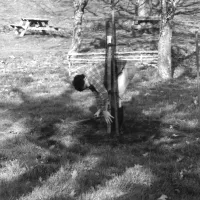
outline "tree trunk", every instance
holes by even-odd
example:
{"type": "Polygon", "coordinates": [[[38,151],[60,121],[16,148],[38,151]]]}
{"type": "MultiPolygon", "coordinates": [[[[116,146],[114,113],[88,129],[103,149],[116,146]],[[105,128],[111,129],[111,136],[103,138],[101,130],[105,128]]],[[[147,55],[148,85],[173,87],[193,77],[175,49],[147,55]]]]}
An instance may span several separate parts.
{"type": "Polygon", "coordinates": [[[171,49],[172,31],[171,24],[170,20],[167,19],[167,13],[166,0],[162,0],[162,18],[159,42],[158,45],[158,71],[161,78],[167,80],[165,79],[169,79],[172,77],[171,62],[171,49]]]}
{"type": "Polygon", "coordinates": [[[171,26],[169,22],[166,22],[164,26],[161,31],[160,37],[158,45],[158,70],[159,74],[162,79],[170,79],[172,75],[171,70],[171,45],[172,33],[171,26]]]}
{"type": "Polygon", "coordinates": [[[152,15],[151,14],[151,1],[153,0],[138,0],[138,8],[137,12],[138,16],[143,16],[141,17],[145,16],[144,17],[152,15]]]}
{"type": "Polygon", "coordinates": [[[89,0],[74,0],[73,5],[74,3],[74,22],[73,35],[72,44],[69,52],[77,52],[80,48],[81,42],[82,26],[82,20],[84,12],[85,7],[86,7],[89,0]]]}

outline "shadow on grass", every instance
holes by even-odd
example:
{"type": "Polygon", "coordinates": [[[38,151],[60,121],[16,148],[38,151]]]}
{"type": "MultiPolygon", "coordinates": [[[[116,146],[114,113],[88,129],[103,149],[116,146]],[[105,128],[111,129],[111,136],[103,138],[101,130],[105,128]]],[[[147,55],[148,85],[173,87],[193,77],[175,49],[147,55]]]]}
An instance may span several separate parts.
{"type": "Polygon", "coordinates": [[[56,164],[52,165],[47,165],[43,164],[45,165],[40,165],[34,166],[34,167],[18,177],[18,178],[13,181],[5,182],[1,182],[0,185],[1,185],[0,196],[2,200],[7,199],[13,198],[17,199],[23,195],[25,195],[33,190],[33,188],[38,187],[42,185],[42,181],[46,180],[51,174],[56,172],[59,168],[59,165],[56,164]]]}
{"type": "MultiPolygon", "coordinates": [[[[101,154],[103,160],[96,168],[103,166],[105,171],[113,167],[121,169],[117,171],[118,176],[122,175],[126,168],[132,167],[137,164],[142,165],[148,169],[155,175],[156,179],[149,188],[148,186],[132,183],[128,190],[124,189],[124,193],[117,198],[112,198],[117,200],[128,199],[156,199],[163,194],[178,200],[181,199],[190,199],[194,193],[194,200],[199,194],[198,190],[200,177],[196,173],[199,169],[198,165],[199,161],[198,156],[200,152],[199,143],[199,130],[198,125],[190,126],[190,124],[180,124],[184,121],[196,120],[196,113],[195,104],[191,102],[195,93],[195,88],[182,79],[164,83],[151,88],[146,87],[144,91],[141,90],[141,94],[126,104],[126,128],[123,143],[114,141],[107,135],[97,131],[89,131],[81,137],[79,137],[82,143],[100,148],[104,146],[110,146],[109,152],[110,156],[107,158],[105,152],[101,154]],[[123,164],[123,159],[127,161],[124,167],[119,167],[120,160],[123,164]],[[123,156],[116,162],[118,156],[115,151],[121,149],[118,155],[123,156]],[[129,162],[124,155],[129,156],[129,162]],[[182,172],[185,179],[182,181],[182,172]],[[145,196],[140,196],[143,191],[145,196]],[[108,163],[106,165],[101,163],[108,163]]],[[[90,184],[86,182],[94,179],[89,171],[88,174],[83,175],[84,179],[80,179],[80,184],[85,182],[85,186],[84,194],[92,187],[96,188],[96,186],[102,185],[104,178],[102,177],[90,184]]],[[[105,177],[107,181],[112,180],[112,176],[105,177]]]]}
{"type": "MultiPolygon", "coordinates": [[[[55,135],[57,130],[54,124],[62,125],[63,123],[60,119],[74,119],[74,112],[83,112],[77,107],[66,108],[65,102],[70,100],[70,91],[54,98],[34,100],[25,94],[20,90],[16,90],[24,101],[20,106],[4,104],[5,108],[11,106],[13,113],[18,113],[17,116],[30,118],[30,126],[34,128],[31,131],[39,133],[38,137],[34,138],[27,136],[30,141],[42,148],[49,149],[56,157],[48,157],[50,165],[47,164],[44,170],[48,170],[48,166],[50,166],[50,172],[46,175],[40,174],[41,165],[37,174],[31,178],[35,171],[30,169],[27,173],[33,181],[29,186],[25,186],[25,181],[22,177],[27,177],[26,173],[22,175],[15,181],[7,183],[9,187],[16,188],[10,194],[17,197],[21,195],[25,195],[33,190],[35,186],[40,186],[39,177],[45,179],[51,174],[56,172],[60,166],[69,161],[72,167],[74,163],[78,163],[87,156],[96,157],[101,161],[91,169],[83,162],[80,166],[87,168],[80,172],[75,184],[76,192],[76,196],[68,199],[75,199],[88,193],[92,196],[91,189],[93,187],[94,194],[105,187],[105,193],[110,188],[109,183],[117,184],[114,181],[119,181],[118,186],[122,194],[113,198],[117,200],[130,199],[143,199],[150,200],[149,196],[153,195],[152,199],[157,199],[163,193],[176,199],[181,199],[180,193],[191,196],[192,193],[197,197],[200,193],[194,188],[198,188],[199,177],[195,175],[196,165],[198,161],[197,157],[200,152],[198,144],[193,141],[187,146],[188,139],[186,129],[175,126],[177,119],[169,123],[166,119],[167,115],[172,114],[168,117],[173,119],[173,113],[182,111],[187,120],[195,114],[191,112],[193,108],[187,108],[195,91],[182,82],[166,83],[151,88],[147,87],[142,89],[140,85],[135,88],[140,88],[141,92],[138,96],[134,97],[127,103],[125,113],[125,121],[126,127],[123,144],[113,140],[106,134],[105,125],[102,121],[98,122],[91,120],[74,128],[71,134],[79,142],[67,148],[61,141],[51,139],[51,136],[55,135]],[[157,179],[153,181],[149,178],[150,182],[146,185],[132,182],[126,184],[126,178],[123,182],[123,176],[127,169],[132,169],[134,173],[138,171],[133,166],[140,165],[149,170],[157,179]],[[189,169],[192,160],[195,168],[185,173],[186,178],[181,184],[180,173],[183,168],[189,169]],[[178,160],[180,156],[184,156],[184,163],[178,160]],[[181,137],[173,136],[178,130],[181,137]],[[193,176],[197,178],[193,179],[194,187],[191,181],[193,176]],[[74,110],[70,116],[70,109],[74,110]],[[20,181],[22,186],[16,187],[20,183],[20,181]],[[184,94],[181,98],[179,94],[184,94]],[[116,175],[120,179],[115,179],[116,175]],[[43,123],[39,120],[41,117],[43,123]],[[55,148],[50,147],[55,146],[55,148]]],[[[48,199],[62,199],[69,197],[61,194],[48,199]]],[[[197,128],[189,128],[191,136],[196,136],[193,132],[197,132],[197,128]]],[[[7,188],[1,194],[7,193],[7,188]]],[[[35,167],[36,172],[38,167],[35,167]]]]}
{"type": "MultiPolygon", "coordinates": [[[[63,163],[68,162],[72,163],[76,161],[76,157],[70,156],[70,148],[66,148],[61,142],[49,139],[49,138],[57,134],[56,124],[62,122],[62,120],[67,120],[69,121],[75,119],[74,113],[82,113],[82,109],[77,106],[69,106],[69,103],[73,101],[71,98],[72,91],[67,91],[63,93],[59,96],[47,98],[40,98],[36,99],[28,95],[18,88],[14,88],[12,92],[18,93],[23,102],[24,103],[19,104],[9,103],[0,103],[0,107],[4,109],[9,109],[13,119],[18,119],[25,118],[26,120],[27,131],[22,135],[16,135],[15,140],[16,138],[25,136],[26,140],[34,144],[42,149],[45,149],[51,153],[43,161],[40,154],[35,155],[36,161],[33,161],[34,165],[29,167],[27,171],[12,181],[5,182],[1,182],[2,185],[0,193],[0,198],[7,199],[12,198],[16,199],[29,193],[37,186],[38,187],[42,185],[41,179],[43,182],[51,175],[57,171],[63,163]],[[60,161],[64,158],[61,156],[64,156],[66,160],[62,162],[60,161]]],[[[2,149],[6,148],[6,140],[1,147],[2,149]]],[[[0,161],[5,160],[3,154],[0,161]]],[[[71,152],[77,150],[72,148],[71,152]]],[[[81,151],[83,152],[81,148],[79,148],[81,153],[81,151]]],[[[20,162],[24,162],[23,158],[20,162]]],[[[10,140],[12,144],[12,137],[10,140]]]]}
{"type": "MultiPolygon", "coordinates": [[[[52,136],[56,135],[56,129],[55,124],[62,124],[62,120],[70,119],[74,118],[73,114],[83,112],[77,107],[73,107],[67,108],[65,102],[70,100],[70,91],[59,96],[48,99],[35,99],[25,94],[22,90],[15,88],[14,91],[18,93],[23,101],[20,105],[6,104],[1,103],[1,107],[9,108],[13,114],[13,118],[27,118],[30,129],[25,135],[28,141],[38,146],[51,152],[53,154],[45,159],[45,163],[42,165],[33,166],[33,169],[28,169],[28,171],[20,176],[16,179],[8,182],[6,186],[2,188],[1,197],[5,199],[9,197],[13,197],[18,198],[23,195],[24,196],[33,191],[35,187],[40,187],[42,184],[40,178],[44,181],[51,175],[55,173],[61,166],[68,162],[72,165],[77,162],[77,163],[86,156],[90,154],[91,148],[95,148],[100,144],[100,148],[112,144],[112,139],[110,142],[108,134],[107,137],[103,131],[98,132],[98,129],[104,128],[104,123],[99,122],[99,125],[93,120],[87,122],[74,129],[72,134],[79,142],[67,148],[61,141],[51,139],[52,136]],[[8,192],[8,188],[14,188],[8,192]],[[69,114],[71,110],[72,115],[69,114]],[[81,132],[85,129],[84,133],[81,132]]],[[[95,188],[99,185],[106,181],[112,180],[113,176],[106,171],[111,167],[114,167],[118,162],[118,160],[112,159],[112,151],[106,155],[104,150],[102,154],[97,148],[97,152],[94,155],[104,160],[94,167],[93,172],[87,170],[82,172],[79,176],[76,183],[76,195],[80,195],[89,191],[91,187],[95,188]],[[98,180],[95,171],[99,172],[100,176],[98,180]]],[[[116,172],[119,175],[124,172],[125,168],[121,166],[116,172]]],[[[132,166],[137,162],[131,161],[128,166],[132,166]]],[[[56,197],[56,199],[63,199],[61,194],[60,197],[56,197]]],[[[36,158],[40,161],[40,156],[36,158]]]]}

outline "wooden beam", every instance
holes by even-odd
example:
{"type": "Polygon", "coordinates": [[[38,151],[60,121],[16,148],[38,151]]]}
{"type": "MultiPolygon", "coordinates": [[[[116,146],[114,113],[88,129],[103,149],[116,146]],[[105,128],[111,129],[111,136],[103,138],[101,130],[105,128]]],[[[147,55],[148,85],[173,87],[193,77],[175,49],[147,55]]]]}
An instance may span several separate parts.
{"type": "MultiPolygon", "coordinates": [[[[106,23],[106,49],[105,66],[105,80],[106,90],[107,88],[110,104],[111,102],[111,64],[112,60],[111,53],[111,47],[112,35],[111,24],[110,20],[107,20],[106,23]]],[[[111,134],[112,130],[111,129],[111,125],[109,124],[107,124],[107,133],[110,134],[111,134]]],[[[108,109],[108,110],[111,114],[111,104],[108,109]]]]}
{"type": "Polygon", "coordinates": [[[30,25],[30,22],[28,21],[26,21],[24,28],[20,34],[20,37],[23,37],[25,34],[27,30],[30,25]]]}
{"type": "Polygon", "coordinates": [[[49,20],[48,19],[36,18],[21,18],[22,21],[35,21],[48,22],[49,20]]]}
{"type": "Polygon", "coordinates": [[[198,33],[196,30],[195,34],[195,38],[196,48],[196,58],[197,72],[197,88],[198,96],[198,100],[199,112],[200,110],[200,87],[199,72],[199,66],[200,68],[199,63],[199,50],[198,37],[198,33]]]}
{"type": "Polygon", "coordinates": [[[68,54],[70,55],[68,56],[74,56],[72,55],[77,56],[86,56],[93,55],[91,56],[96,55],[106,55],[106,52],[96,52],[82,53],[77,53],[73,52],[68,54]]]}
{"type": "Polygon", "coordinates": [[[51,27],[28,27],[27,31],[28,30],[37,31],[46,31],[57,30],[55,28],[51,27]]]}
{"type": "MultiPolygon", "coordinates": [[[[115,56],[116,52],[116,35],[115,18],[115,11],[113,7],[112,14],[112,35],[113,39],[112,48],[112,66],[111,64],[112,70],[112,102],[113,100],[112,105],[114,106],[114,110],[112,114],[114,117],[114,130],[111,130],[118,136],[120,136],[119,125],[119,115],[118,117],[119,109],[119,102],[118,85],[118,78],[117,61],[115,56]]],[[[114,2],[113,3],[114,5],[114,2]]]]}
{"type": "Polygon", "coordinates": [[[143,20],[154,21],[160,21],[161,19],[161,17],[159,16],[146,16],[148,17],[144,16],[136,16],[132,17],[133,21],[135,20],[139,21],[137,20],[141,21],[143,20]]]}
{"type": "Polygon", "coordinates": [[[161,21],[161,17],[157,16],[147,16],[149,17],[141,16],[136,16],[134,17],[133,18],[134,24],[136,25],[143,22],[151,22],[156,23],[154,22],[159,23],[161,21]]]}
{"type": "MultiPolygon", "coordinates": [[[[117,20],[120,19],[133,20],[131,21],[140,20],[146,20],[153,21],[157,21],[161,20],[161,17],[159,16],[146,16],[148,17],[144,16],[130,16],[132,17],[128,16],[124,16],[120,17],[122,16],[118,16],[114,18],[117,20]]],[[[97,21],[106,21],[110,20],[110,17],[103,17],[97,18],[93,18],[89,17],[91,18],[86,18],[85,20],[86,22],[97,21]]]]}
{"type": "Polygon", "coordinates": [[[24,29],[24,26],[16,24],[11,24],[9,25],[13,28],[16,28],[21,29],[19,28],[24,29]]]}
{"type": "MultiPolygon", "coordinates": [[[[158,54],[158,52],[159,51],[155,50],[150,51],[152,50],[148,51],[132,51],[118,52],[114,53],[117,55],[124,54],[158,54]]],[[[90,56],[97,55],[106,55],[106,52],[90,52],[86,53],[70,53],[69,56],[74,56],[72,55],[77,56],[88,56],[92,55],[90,56]]]]}

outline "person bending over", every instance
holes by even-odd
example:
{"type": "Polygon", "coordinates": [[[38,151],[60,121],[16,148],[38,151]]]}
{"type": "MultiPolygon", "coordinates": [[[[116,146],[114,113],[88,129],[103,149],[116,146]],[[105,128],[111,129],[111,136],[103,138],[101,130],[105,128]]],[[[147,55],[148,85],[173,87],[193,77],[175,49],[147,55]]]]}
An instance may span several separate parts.
{"type": "MultiPolygon", "coordinates": [[[[87,70],[84,71],[75,76],[72,82],[72,84],[76,90],[80,91],[80,92],[86,89],[90,89],[93,93],[94,94],[97,101],[97,107],[98,109],[94,116],[97,117],[102,113],[106,122],[107,123],[111,123],[113,118],[113,117],[108,110],[109,101],[108,92],[105,86],[104,81],[105,69],[103,64],[99,64],[93,66],[87,70]]],[[[122,108],[121,101],[122,100],[120,100],[126,89],[130,79],[129,77],[133,77],[135,73],[135,69],[130,71],[129,69],[124,66],[120,68],[120,71],[118,68],[118,82],[119,102],[119,108],[122,108]]],[[[111,104],[111,108],[112,110],[112,106],[111,104]]]]}

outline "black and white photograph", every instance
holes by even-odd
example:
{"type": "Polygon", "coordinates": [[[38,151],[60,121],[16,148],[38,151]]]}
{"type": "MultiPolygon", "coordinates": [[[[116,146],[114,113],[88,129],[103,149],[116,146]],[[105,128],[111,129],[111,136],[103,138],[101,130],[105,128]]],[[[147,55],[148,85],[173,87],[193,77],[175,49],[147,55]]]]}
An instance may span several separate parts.
{"type": "Polygon", "coordinates": [[[200,200],[200,52],[200,0],[0,0],[0,200],[200,200]]]}

